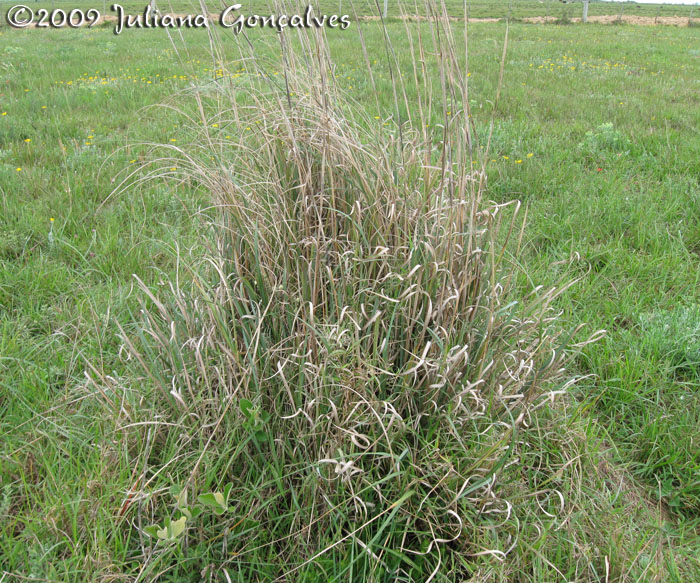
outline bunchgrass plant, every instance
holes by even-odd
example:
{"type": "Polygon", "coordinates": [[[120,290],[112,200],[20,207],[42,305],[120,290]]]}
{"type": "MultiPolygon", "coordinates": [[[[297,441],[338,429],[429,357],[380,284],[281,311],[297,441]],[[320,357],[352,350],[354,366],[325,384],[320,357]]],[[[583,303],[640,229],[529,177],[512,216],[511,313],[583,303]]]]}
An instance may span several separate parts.
{"type": "MultiPolygon", "coordinates": [[[[206,547],[207,564],[229,580],[332,581],[400,581],[465,580],[489,564],[503,563],[520,544],[534,548],[564,504],[543,454],[539,469],[523,469],[521,459],[532,454],[528,436],[552,401],[573,382],[564,365],[577,346],[562,331],[552,302],[565,287],[524,292],[515,286],[522,221],[518,203],[496,204],[487,199],[488,137],[480,143],[469,108],[466,35],[443,17],[438,5],[428,4],[425,24],[406,29],[413,52],[412,69],[402,71],[386,35],[386,57],[393,75],[394,112],[381,120],[354,102],[336,85],[332,58],[322,29],[280,35],[280,75],[254,53],[231,64],[212,36],[218,78],[190,94],[197,111],[182,118],[195,137],[189,146],[163,145],[142,171],[140,181],[169,176],[207,193],[211,201],[202,238],[208,251],[196,259],[179,259],[179,277],[154,290],[138,281],[144,301],[139,326],[123,330],[124,355],[142,382],[126,390],[121,382],[94,373],[115,416],[142,442],[133,488],[125,498],[119,515],[131,520],[143,551],[139,580],[181,570],[206,547]],[[168,481],[195,499],[211,501],[228,482],[226,512],[184,514],[163,495],[168,481]],[[242,65],[257,72],[241,84],[232,72],[242,65]],[[158,416],[145,420],[138,408],[158,416]]],[[[121,186],[134,188],[136,174],[121,186]]],[[[366,77],[374,83],[368,58],[366,77]]]]}

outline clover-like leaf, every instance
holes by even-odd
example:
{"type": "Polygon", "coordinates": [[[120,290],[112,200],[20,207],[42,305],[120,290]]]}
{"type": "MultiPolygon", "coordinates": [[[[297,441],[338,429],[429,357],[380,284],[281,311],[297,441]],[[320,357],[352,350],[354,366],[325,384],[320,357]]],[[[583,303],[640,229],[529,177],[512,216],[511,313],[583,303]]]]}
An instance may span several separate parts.
{"type": "Polygon", "coordinates": [[[213,506],[218,504],[214,495],[214,493],[206,493],[198,496],[199,502],[205,505],[209,506],[213,506]]]}
{"type": "Polygon", "coordinates": [[[225,497],[221,492],[214,492],[200,495],[198,499],[201,503],[212,508],[213,512],[218,515],[223,514],[228,509],[225,497]]]}
{"type": "Polygon", "coordinates": [[[170,529],[171,527],[171,538],[175,539],[179,537],[184,531],[186,527],[187,517],[182,515],[177,521],[171,522],[170,529]]]}
{"type": "Polygon", "coordinates": [[[165,521],[163,529],[157,529],[156,535],[160,540],[167,541],[175,541],[184,531],[186,526],[187,516],[181,516],[178,520],[172,521],[168,518],[165,521]]]}
{"type": "Polygon", "coordinates": [[[159,525],[151,525],[143,528],[143,531],[149,536],[153,538],[157,538],[157,534],[159,529],[159,525]]]}

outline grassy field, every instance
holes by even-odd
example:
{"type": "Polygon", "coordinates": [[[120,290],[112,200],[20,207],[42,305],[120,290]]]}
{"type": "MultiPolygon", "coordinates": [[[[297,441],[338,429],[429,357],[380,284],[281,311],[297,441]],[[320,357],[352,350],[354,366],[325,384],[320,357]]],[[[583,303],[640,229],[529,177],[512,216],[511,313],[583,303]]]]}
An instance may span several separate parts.
{"type": "MultiPolygon", "coordinates": [[[[302,544],[236,546],[236,537],[260,527],[242,514],[220,526],[215,515],[191,536],[193,543],[162,554],[147,543],[141,514],[163,519],[172,485],[181,486],[196,463],[201,491],[219,489],[236,475],[227,460],[242,448],[235,434],[223,435],[204,455],[207,432],[162,414],[135,368],[126,356],[117,323],[130,333],[139,329],[142,294],[135,287],[133,273],[151,289],[166,291],[170,278],[188,278],[184,263],[196,264],[206,252],[204,234],[214,201],[182,177],[177,160],[162,167],[163,178],[113,196],[122,178],[148,160],[148,142],[186,150],[193,133],[173,109],[147,107],[168,102],[195,116],[198,110],[187,89],[206,91],[218,74],[203,31],[188,31],[172,43],[161,31],[133,30],[116,37],[109,29],[17,31],[2,26],[0,38],[0,580],[99,581],[156,579],[176,581],[227,580],[270,581],[280,576],[272,550],[298,570],[288,580],[386,580],[339,548],[311,564],[302,544]],[[127,387],[125,401],[115,406],[116,387],[127,387]]],[[[503,84],[488,161],[488,198],[498,202],[519,198],[528,208],[517,287],[577,280],[555,303],[566,329],[585,324],[577,340],[601,328],[608,332],[602,340],[585,347],[572,366],[583,378],[522,438],[528,442],[515,467],[532,492],[512,491],[513,516],[503,532],[517,535],[518,544],[510,551],[496,519],[473,549],[498,549],[443,568],[436,580],[519,581],[700,581],[700,210],[700,32],[695,28],[535,24],[511,23],[503,84]],[[532,496],[554,484],[563,501],[532,496]],[[554,518],[539,524],[530,519],[540,508],[554,518]]],[[[379,127],[394,128],[398,119],[381,31],[369,23],[364,30],[376,92],[371,85],[355,24],[348,31],[328,33],[339,85],[379,127]]],[[[470,103],[474,118],[486,128],[497,89],[505,22],[470,24],[470,103]]],[[[256,31],[250,37],[275,77],[281,72],[275,34],[256,31]]],[[[412,75],[405,24],[394,21],[386,26],[405,74],[412,75]]],[[[268,477],[243,483],[264,502],[279,477],[252,453],[246,464],[261,464],[268,477]]],[[[506,3],[474,2],[472,16],[500,16],[506,3]]],[[[539,2],[513,2],[513,16],[545,15],[539,2]]],[[[294,534],[293,518],[270,511],[267,519],[294,534]]],[[[231,138],[225,125],[212,117],[209,130],[224,144],[231,138]]],[[[421,131],[440,135],[442,118],[434,111],[421,131]]],[[[415,558],[414,580],[426,580],[433,568],[415,558]]],[[[241,65],[233,74],[243,93],[252,70],[241,65]]],[[[227,58],[236,58],[241,40],[231,36],[224,44],[227,58]]],[[[617,13],[620,7],[594,3],[590,13],[617,13]]],[[[655,15],[656,6],[624,8],[655,15]]],[[[688,7],[666,7],[665,11],[686,15],[688,7]]],[[[552,16],[564,8],[551,1],[552,16]]],[[[345,533],[340,526],[327,540],[345,533]]]]}

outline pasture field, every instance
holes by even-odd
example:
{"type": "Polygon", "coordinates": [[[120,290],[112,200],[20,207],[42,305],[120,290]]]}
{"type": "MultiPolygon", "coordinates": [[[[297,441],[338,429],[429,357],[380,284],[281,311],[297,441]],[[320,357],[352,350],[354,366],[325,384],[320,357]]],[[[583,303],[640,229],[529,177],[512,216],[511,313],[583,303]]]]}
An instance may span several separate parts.
{"type": "MultiPolygon", "coordinates": [[[[202,527],[198,543],[165,556],[153,550],[142,531],[140,509],[163,503],[172,484],[180,484],[202,453],[201,485],[216,490],[229,468],[215,457],[238,449],[236,437],[224,435],[205,457],[205,437],[190,435],[191,452],[183,453],[170,433],[147,428],[164,422],[147,393],[120,411],[103,389],[123,382],[137,394],[142,381],[124,354],[120,330],[137,331],[141,305],[134,274],[151,289],[165,290],[169,279],[188,277],[181,261],[197,262],[207,249],[202,237],[213,205],[206,190],[193,188],[175,161],[161,169],[162,177],[140,188],[113,192],[127,174],[141,175],[152,143],[187,150],[193,136],[174,108],[152,107],[166,102],[195,117],[198,111],[191,89],[205,90],[220,79],[219,66],[210,54],[206,31],[189,30],[170,38],[160,30],[132,30],[115,37],[110,29],[19,31],[0,26],[0,581],[227,580],[217,566],[224,563],[231,581],[272,581],[279,576],[266,549],[248,546],[229,554],[242,518],[224,534],[202,527]]],[[[535,492],[555,484],[563,503],[544,503],[535,495],[512,494],[513,514],[524,516],[517,545],[466,559],[452,570],[477,581],[700,581],[700,28],[587,25],[556,26],[512,22],[510,26],[503,82],[487,164],[488,198],[498,202],[520,199],[528,210],[516,287],[576,281],[555,303],[567,330],[585,323],[576,340],[604,328],[605,338],[584,347],[572,366],[582,379],[555,403],[527,438],[533,454],[508,467],[535,492]],[[527,518],[539,509],[547,510],[552,521],[529,525],[527,518]]],[[[327,32],[339,86],[367,115],[367,124],[396,127],[395,99],[381,29],[372,22],[362,24],[374,90],[355,22],[348,30],[327,32]]],[[[486,132],[497,88],[506,23],[469,24],[469,100],[479,131],[486,132]]],[[[340,550],[314,565],[301,544],[275,548],[302,581],[373,580],[374,571],[357,572],[340,550]]],[[[253,30],[249,36],[271,77],[282,77],[277,34],[253,30]]],[[[406,28],[420,25],[390,19],[386,27],[402,69],[412,75],[406,28]]],[[[514,17],[543,15],[540,2],[513,2],[514,17]]],[[[472,16],[500,16],[503,3],[475,2],[472,16]]],[[[241,64],[231,72],[243,100],[251,68],[241,64]]],[[[241,37],[224,37],[224,59],[236,59],[241,37]]],[[[269,519],[292,535],[294,518],[270,511],[269,519]]],[[[421,132],[440,134],[443,118],[434,110],[421,132]]],[[[222,144],[232,138],[214,118],[209,129],[222,144]]],[[[415,559],[415,580],[427,580],[432,568],[415,559]]],[[[593,2],[590,14],[600,11],[619,9],[593,2]]],[[[485,535],[478,548],[496,544],[485,535]]],[[[408,85],[407,103],[418,102],[408,85]]],[[[440,84],[437,71],[426,87],[440,84]]],[[[654,15],[655,6],[634,8],[654,15]]],[[[435,580],[454,580],[442,571],[435,580]]]]}

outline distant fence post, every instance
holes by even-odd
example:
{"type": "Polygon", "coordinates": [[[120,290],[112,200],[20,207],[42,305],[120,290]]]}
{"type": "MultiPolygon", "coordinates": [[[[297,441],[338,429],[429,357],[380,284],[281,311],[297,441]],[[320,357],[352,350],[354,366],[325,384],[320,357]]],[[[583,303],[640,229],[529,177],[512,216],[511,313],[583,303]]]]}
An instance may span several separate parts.
{"type": "Polygon", "coordinates": [[[584,0],[583,5],[583,10],[582,21],[583,23],[587,23],[588,13],[589,2],[588,0],[584,0]]]}
{"type": "Polygon", "coordinates": [[[383,18],[386,19],[388,15],[388,0],[384,0],[384,5],[383,18]]]}

